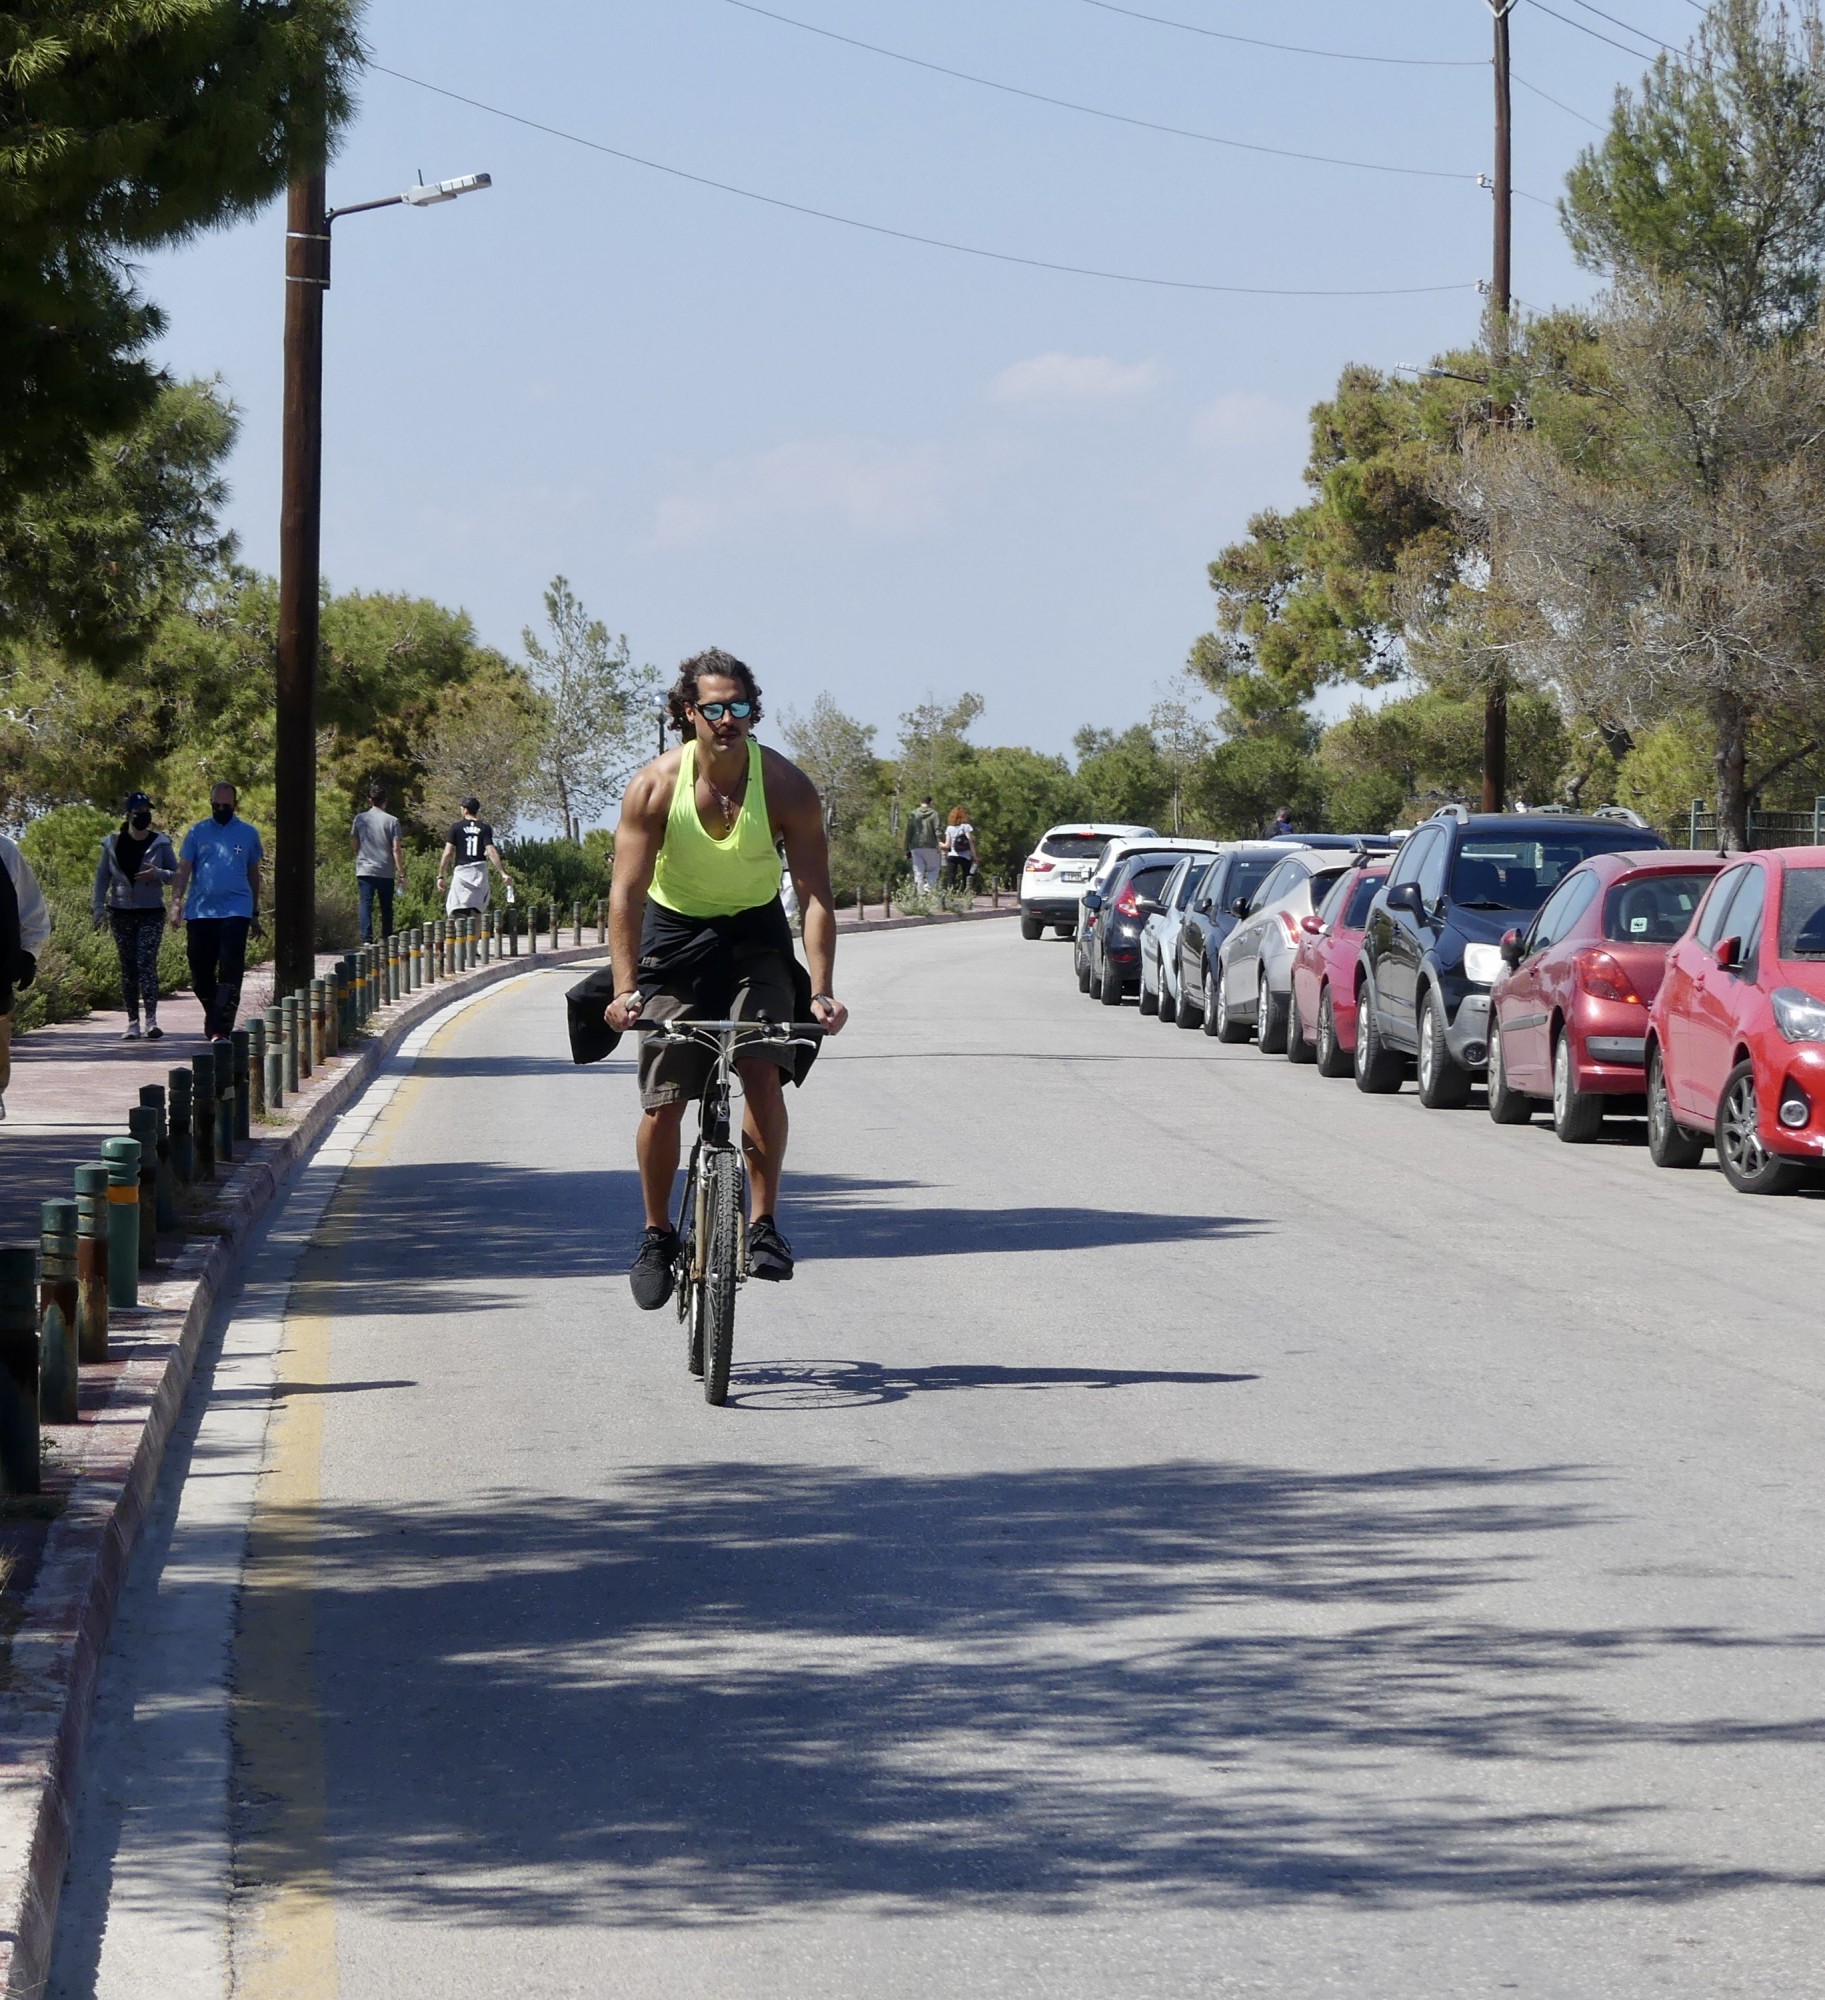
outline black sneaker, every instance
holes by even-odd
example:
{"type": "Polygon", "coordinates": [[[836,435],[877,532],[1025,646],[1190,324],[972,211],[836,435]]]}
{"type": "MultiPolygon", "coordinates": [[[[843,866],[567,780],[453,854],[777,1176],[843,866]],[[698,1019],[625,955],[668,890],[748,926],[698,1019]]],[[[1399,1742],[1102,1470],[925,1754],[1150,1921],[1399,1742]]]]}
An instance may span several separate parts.
{"type": "Polygon", "coordinates": [[[770,1216],[756,1218],[750,1226],[748,1241],[748,1260],[750,1274],[755,1278],[770,1281],[788,1281],[794,1276],[794,1260],[792,1250],[770,1216]]]}
{"type": "Polygon", "coordinates": [[[629,1270],[630,1284],[635,1302],[641,1309],[651,1311],[662,1307],[672,1295],[674,1284],[674,1262],[681,1246],[676,1230],[649,1226],[644,1230],[629,1270]]]}

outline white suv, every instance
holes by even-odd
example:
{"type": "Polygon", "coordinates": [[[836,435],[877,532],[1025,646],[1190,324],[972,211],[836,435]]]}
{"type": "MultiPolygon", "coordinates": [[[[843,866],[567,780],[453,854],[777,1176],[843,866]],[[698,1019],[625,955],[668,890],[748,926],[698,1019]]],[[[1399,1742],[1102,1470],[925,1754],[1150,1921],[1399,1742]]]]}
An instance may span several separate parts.
{"type": "Polygon", "coordinates": [[[1019,894],[1022,937],[1030,941],[1040,939],[1049,924],[1063,937],[1073,936],[1079,924],[1081,898],[1112,840],[1157,837],[1151,828],[1125,823],[1066,823],[1047,830],[1024,863],[1019,894]]]}

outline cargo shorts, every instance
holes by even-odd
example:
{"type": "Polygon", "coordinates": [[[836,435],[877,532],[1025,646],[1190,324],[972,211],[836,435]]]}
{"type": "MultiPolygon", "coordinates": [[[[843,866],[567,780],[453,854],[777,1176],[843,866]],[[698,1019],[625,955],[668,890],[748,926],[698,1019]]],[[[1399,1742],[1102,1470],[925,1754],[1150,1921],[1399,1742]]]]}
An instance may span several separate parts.
{"type": "MultiPolygon", "coordinates": [[[[761,956],[748,963],[726,1014],[700,1005],[693,991],[662,987],[645,998],[641,1019],[653,1022],[693,1018],[792,1023],[795,1011],[795,993],[790,967],[783,958],[761,956]]],[[[686,1044],[665,1044],[641,1036],[638,1077],[642,1108],[648,1111],[701,1097],[715,1060],[710,1049],[686,1044]]],[[[770,1061],[790,1077],[795,1070],[799,1052],[783,1047],[755,1051],[752,1059],[770,1061]]]]}

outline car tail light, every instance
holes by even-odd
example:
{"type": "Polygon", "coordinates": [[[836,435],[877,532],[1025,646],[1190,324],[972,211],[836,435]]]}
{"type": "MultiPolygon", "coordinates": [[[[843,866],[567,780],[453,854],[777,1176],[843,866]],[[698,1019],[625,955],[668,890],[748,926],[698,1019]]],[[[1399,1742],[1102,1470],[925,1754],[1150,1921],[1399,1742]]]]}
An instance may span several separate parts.
{"type": "Polygon", "coordinates": [[[1053,872],[1054,864],[1050,861],[1038,859],[1031,859],[1026,864],[1026,871],[1035,874],[1041,874],[1053,872]]]}
{"type": "Polygon", "coordinates": [[[1289,943],[1295,947],[1300,943],[1301,933],[1298,923],[1289,912],[1282,910],[1277,913],[1289,943]]]}
{"type": "Polygon", "coordinates": [[[1634,989],[1630,976],[1614,956],[1602,950],[1588,950],[1576,954],[1574,964],[1577,981],[1583,991],[1595,999],[1638,1005],[1644,1004],[1634,989]]]}
{"type": "Polygon", "coordinates": [[[1116,914],[1129,919],[1135,919],[1139,916],[1137,895],[1134,886],[1130,884],[1115,901],[1114,907],[1116,914]]]}

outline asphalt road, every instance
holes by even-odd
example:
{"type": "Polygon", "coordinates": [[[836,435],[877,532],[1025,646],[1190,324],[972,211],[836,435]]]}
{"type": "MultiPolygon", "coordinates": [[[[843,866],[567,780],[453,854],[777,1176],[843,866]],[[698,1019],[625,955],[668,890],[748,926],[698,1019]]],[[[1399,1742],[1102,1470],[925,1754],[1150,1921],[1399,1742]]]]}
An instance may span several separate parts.
{"type": "Polygon", "coordinates": [[[1656,1174],[1637,1135],[1589,1149],[1387,1099],[1079,997],[1063,943],[1023,944],[1006,923],[846,941],[839,980],[856,1018],[797,1097],[785,1225],[802,1258],[794,1284],[743,1292],[730,1407],[702,1403],[672,1314],[638,1315],[621,1276],[635,1220],[626,1067],[574,1073],[562,1054],[559,974],[524,980],[470,1005],[307,1183],[260,1254],[135,1575],[107,1680],[52,1991],[66,1995],[267,1994],[848,2000],[852,1996],[1825,1994],[1825,1653],[1819,1201],[1737,1198],[1712,1173],[1656,1174]]]}

